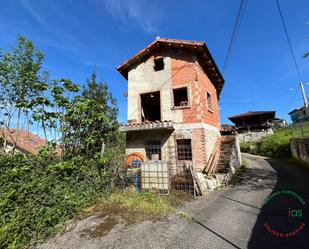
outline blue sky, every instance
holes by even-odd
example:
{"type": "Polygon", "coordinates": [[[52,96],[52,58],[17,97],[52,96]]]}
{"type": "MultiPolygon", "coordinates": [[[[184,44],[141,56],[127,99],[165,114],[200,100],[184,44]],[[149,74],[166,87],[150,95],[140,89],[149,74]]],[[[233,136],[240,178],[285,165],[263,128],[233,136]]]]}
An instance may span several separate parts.
{"type": "MultiPolygon", "coordinates": [[[[85,1],[79,0],[15,0],[3,1],[0,11],[0,47],[6,49],[14,45],[18,34],[24,35],[32,40],[45,54],[44,68],[48,70],[54,78],[67,77],[82,85],[91,73],[95,63],[99,78],[107,82],[114,96],[119,100],[119,121],[126,121],[127,101],[123,94],[127,89],[126,80],[115,70],[116,66],[152,41],[157,36],[163,37],[206,41],[209,48],[219,68],[222,69],[240,0],[201,0],[197,1],[175,0],[89,0],[85,1]]],[[[277,110],[277,116],[290,120],[287,113],[302,104],[302,100],[298,80],[287,42],[274,0],[249,0],[239,31],[230,62],[224,74],[226,82],[221,95],[220,103],[222,124],[229,122],[227,116],[251,110],[277,110]]],[[[301,59],[305,51],[309,51],[309,0],[280,0],[282,9],[303,80],[309,83],[309,59],[301,59]]],[[[306,88],[309,93],[309,84],[306,88]]]]}

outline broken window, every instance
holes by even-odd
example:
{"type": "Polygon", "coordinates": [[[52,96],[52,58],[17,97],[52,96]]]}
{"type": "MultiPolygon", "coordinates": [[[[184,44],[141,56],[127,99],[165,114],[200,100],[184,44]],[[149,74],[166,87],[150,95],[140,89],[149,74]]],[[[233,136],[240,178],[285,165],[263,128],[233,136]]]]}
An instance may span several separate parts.
{"type": "Polygon", "coordinates": [[[164,61],[162,57],[161,57],[154,59],[154,69],[155,71],[159,71],[164,69],[164,61]]]}
{"type": "Polygon", "coordinates": [[[160,121],[161,119],[160,99],[160,92],[158,91],[159,92],[155,92],[144,94],[141,95],[141,118],[142,122],[153,121],[160,121]]]}
{"type": "Polygon", "coordinates": [[[145,145],[146,155],[149,161],[150,160],[161,160],[161,142],[158,140],[148,140],[145,145]]]}
{"type": "Polygon", "coordinates": [[[181,88],[173,89],[174,106],[175,107],[187,106],[189,105],[188,100],[188,94],[187,87],[185,87],[181,88]]]}
{"type": "Polygon", "coordinates": [[[208,110],[213,111],[212,100],[212,95],[208,92],[206,92],[206,97],[208,110]]]}
{"type": "Polygon", "coordinates": [[[177,146],[177,160],[192,160],[192,154],[191,139],[178,139],[176,140],[177,146]]]}

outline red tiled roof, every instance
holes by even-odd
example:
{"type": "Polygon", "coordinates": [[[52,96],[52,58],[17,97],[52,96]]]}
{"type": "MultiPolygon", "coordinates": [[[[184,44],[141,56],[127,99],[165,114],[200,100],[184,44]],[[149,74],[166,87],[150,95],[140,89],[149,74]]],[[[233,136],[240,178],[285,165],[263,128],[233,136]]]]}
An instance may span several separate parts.
{"type": "Polygon", "coordinates": [[[224,84],[224,80],[216,64],[207,47],[205,42],[201,41],[181,40],[177,39],[163,38],[158,37],[148,45],[125,61],[116,68],[127,80],[128,76],[128,71],[142,60],[161,47],[168,47],[172,49],[181,49],[194,50],[196,53],[199,62],[201,66],[216,88],[219,96],[221,91],[224,84]]]}
{"type": "Polygon", "coordinates": [[[249,111],[247,112],[246,112],[239,114],[228,117],[229,119],[233,119],[238,118],[252,116],[260,115],[269,114],[273,114],[275,117],[275,111],[249,111]]]}
{"type": "Polygon", "coordinates": [[[236,129],[235,128],[235,126],[233,125],[225,124],[221,124],[220,130],[223,131],[228,131],[236,129]]]}
{"type": "MultiPolygon", "coordinates": [[[[18,129],[18,138],[16,145],[16,147],[22,151],[33,154],[37,154],[37,149],[42,146],[46,146],[47,144],[46,140],[26,130],[22,129],[18,129]]],[[[4,137],[10,144],[13,144],[16,138],[16,132],[17,130],[12,128],[8,128],[10,129],[0,129],[0,137],[4,137]]]]}

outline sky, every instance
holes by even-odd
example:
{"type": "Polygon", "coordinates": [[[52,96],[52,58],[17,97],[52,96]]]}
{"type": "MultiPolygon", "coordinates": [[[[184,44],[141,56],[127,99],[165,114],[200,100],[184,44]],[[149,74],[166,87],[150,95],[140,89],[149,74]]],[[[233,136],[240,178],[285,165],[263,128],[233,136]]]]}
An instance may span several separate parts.
{"type": "MultiPolygon", "coordinates": [[[[53,78],[67,77],[81,85],[91,74],[95,64],[98,77],[108,83],[109,88],[118,101],[120,122],[127,122],[127,100],[123,93],[127,90],[127,80],[116,71],[115,67],[147,45],[157,37],[205,41],[218,67],[222,70],[239,5],[240,0],[134,0],[9,0],[0,0],[5,7],[0,8],[0,48],[7,50],[13,47],[19,34],[26,36],[34,42],[36,46],[45,53],[43,68],[49,71],[53,78]]],[[[221,119],[221,123],[230,123],[227,117],[247,111],[266,110],[275,110],[278,117],[283,118],[290,122],[288,112],[303,104],[297,75],[276,5],[275,0],[248,0],[229,63],[223,75],[225,83],[219,102],[221,119]]],[[[303,59],[302,55],[309,50],[309,0],[279,0],[303,82],[309,82],[309,59],[303,59]]],[[[304,86],[309,93],[309,83],[304,86]]]]}

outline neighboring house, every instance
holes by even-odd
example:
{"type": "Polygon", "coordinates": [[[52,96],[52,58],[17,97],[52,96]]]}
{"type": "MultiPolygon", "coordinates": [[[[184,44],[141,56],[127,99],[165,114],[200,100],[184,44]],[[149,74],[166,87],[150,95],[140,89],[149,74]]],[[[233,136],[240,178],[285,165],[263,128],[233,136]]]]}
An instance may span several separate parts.
{"type": "MultiPolygon", "coordinates": [[[[43,146],[46,146],[47,144],[45,139],[41,138],[34,134],[26,130],[22,129],[18,129],[18,137],[16,145],[15,150],[21,153],[30,154],[36,154],[38,149],[43,146]]],[[[7,128],[4,128],[0,129],[0,143],[5,153],[9,153],[12,150],[16,140],[16,134],[17,130],[12,128],[6,129],[7,128]],[[6,140],[6,145],[5,143],[6,140]]]]}
{"type": "Polygon", "coordinates": [[[233,125],[226,124],[222,124],[221,127],[220,131],[221,135],[234,135],[236,131],[236,127],[233,125]]]}
{"type": "Polygon", "coordinates": [[[279,118],[274,118],[271,122],[271,123],[274,129],[275,128],[281,128],[287,125],[287,124],[286,120],[279,118]]]}
{"type": "Polygon", "coordinates": [[[274,125],[273,120],[275,120],[275,111],[249,111],[247,112],[228,117],[235,125],[239,140],[242,141],[251,141],[258,140],[265,136],[273,133],[273,129],[274,125]]]}
{"type": "Polygon", "coordinates": [[[116,68],[128,81],[128,123],[120,129],[126,133],[126,153],[135,155],[145,161],[161,160],[170,162],[173,173],[178,173],[187,170],[188,165],[194,165],[195,169],[202,170],[205,166],[219,138],[220,141],[220,126],[218,101],[224,82],[223,78],[205,43],[196,41],[158,38],[116,68]]]}
{"type": "Polygon", "coordinates": [[[288,113],[290,116],[293,123],[295,123],[307,121],[309,120],[309,108],[305,106],[302,106],[302,107],[294,109],[294,110],[288,113]]]}

